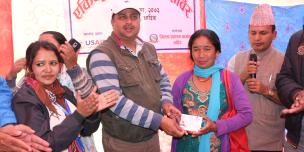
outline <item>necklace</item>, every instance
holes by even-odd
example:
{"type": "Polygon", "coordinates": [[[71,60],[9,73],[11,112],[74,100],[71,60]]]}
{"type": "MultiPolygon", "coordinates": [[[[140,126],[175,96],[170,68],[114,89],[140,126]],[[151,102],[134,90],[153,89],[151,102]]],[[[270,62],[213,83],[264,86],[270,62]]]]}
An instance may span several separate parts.
{"type": "Polygon", "coordinates": [[[207,78],[198,77],[197,75],[197,80],[200,82],[208,82],[206,81],[210,80],[211,76],[207,78]]]}
{"type": "Polygon", "coordinates": [[[209,89],[208,85],[209,87],[208,83],[204,83],[206,82],[208,82],[208,79],[209,81],[211,77],[210,77],[203,81],[199,81],[196,83],[195,84],[194,77],[193,75],[191,79],[191,80],[193,84],[193,86],[199,90],[199,91],[204,92],[209,92],[210,87],[209,89]],[[199,87],[197,85],[203,86],[202,85],[205,87],[203,89],[199,89],[199,87]],[[199,82],[203,82],[203,83],[199,83],[199,82]]]}
{"type": "Polygon", "coordinates": [[[206,102],[209,98],[208,95],[209,97],[209,90],[200,90],[196,84],[195,84],[193,76],[192,77],[192,78],[189,84],[190,84],[191,88],[190,88],[193,92],[194,93],[197,95],[197,100],[202,103],[206,102]]]}

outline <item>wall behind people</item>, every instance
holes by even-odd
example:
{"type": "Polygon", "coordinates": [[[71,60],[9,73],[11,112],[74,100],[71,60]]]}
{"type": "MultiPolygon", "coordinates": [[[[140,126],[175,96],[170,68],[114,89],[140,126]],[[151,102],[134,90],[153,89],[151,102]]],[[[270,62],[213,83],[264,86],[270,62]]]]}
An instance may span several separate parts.
{"type": "MultiPolygon", "coordinates": [[[[13,4],[11,5],[12,11],[12,22],[14,54],[14,61],[22,57],[25,57],[26,47],[32,42],[37,40],[40,34],[44,31],[54,30],[62,33],[66,36],[69,36],[66,30],[66,24],[64,18],[64,13],[63,1],[59,0],[54,0],[50,1],[46,0],[25,0],[21,1],[17,0],[9,0],[13,4]]],[[[18,75],[17,80],[23,76],[25,72],[20,72],[18,75]]]]}
{"type": "Polygon", "coordinates": [[[11,5],[11,1],[9,0],[3,0],[1,1],[0,2],[0,45],[1,43],[0,48],[0,75],[2,75],[2,76],[7,72],[9,67],[13,62],[13,52],[12,33],[12,28],[11,5]],[[5,56],[5,60],[3,60],[4,58],[5,56]]]}
{"type": "Polygon", "coordinates": [[[50,1],[46,0],[25,0],[21,1],[17,0],[12,0],[12,14],[13,28],[14,50],[14,60],[25,56],[25,51],[28,45],[32,42],[37,40],[40,34],[44,31],[48,31],[52,30],[60,32],[67,36],[68,32],[66,30],[66,24],[64,18],[64,9],[63,5],[64,3],[60,0],[54,0],[50,1]]]}

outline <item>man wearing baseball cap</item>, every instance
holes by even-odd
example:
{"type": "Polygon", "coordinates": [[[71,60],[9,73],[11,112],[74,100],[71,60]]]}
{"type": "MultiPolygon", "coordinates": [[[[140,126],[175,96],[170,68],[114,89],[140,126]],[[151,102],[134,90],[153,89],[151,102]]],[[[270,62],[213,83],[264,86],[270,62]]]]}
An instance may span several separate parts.
{"type": "Polygon", "coordinates": [[[238,74],[246,89],[251,103],[253,107],[253,122],[246,128],[248,139],[249,147],[251,151],[282,151],[284,139],[284,119],[280,119],[280,113],[283,108],[282,104],[278,96],[275,86],[275,81],[277,73],[279,73],[284,57],[279,51],[272,46],[272,41],[276,38],[275,21],[271,6],[267,4],[261,4],[255,8],[250,20],[248,34],[251,47],[249,50],[240,52],[231,59],[228,64],[228,68],[238,74]]]}
{"type": "Polygon", "coordinates": [[[126,151],[139,152],[148,151],[155,152],[160,151],[158,129],[161,129],[168,134],[176,137],[180,137],[184,134],[184,130],[180,128],[177,122],[181,114],[172,104],[171,86],[167,75],[157,57],[156,49],[152,44],[145,42],[138,37],[140,26],[140,11],[137,5],[141,0],[114,0],[111,14],[112,16],[111,22],[113,30],[112,35],[89,54],[87,61],[87,68],[98,88],[99,93],[112,89],[119,91],[120,95],[117,104],[106,111],[102,112],[102,122],[103,126],[102,133],[103,146],[105,151],[114,152],[126,151]]]}

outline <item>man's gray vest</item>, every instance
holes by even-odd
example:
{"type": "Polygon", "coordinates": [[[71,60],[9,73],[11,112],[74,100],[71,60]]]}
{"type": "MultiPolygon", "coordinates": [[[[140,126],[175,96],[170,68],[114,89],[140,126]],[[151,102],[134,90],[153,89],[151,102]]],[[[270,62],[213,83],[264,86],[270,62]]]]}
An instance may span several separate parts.
{"type": "MultiPolygon", "coordinates": [[[[133,56],[128,50],[120,48],[112,37],[110,37],[101,44],[94,50],[90,53],[87,59],[87,68],[90,74],[89,61],[91,56],[93,52],[98,51],[102,52],[108,55],[111,60],[114,64],[118,73],[119,84],[122,90],[123,95],[137,104],[160,114],[161,103],[160,80],[161,79],[159,62],[157,58],[156,50],[154,46],[150,44],[145,42],[142,48],[137,57],[133,56]]],[[[134,125],[133,125],[128,121],[124,119],[120,118],[110,110],[102,111],[102,117],[103,131],[115,138],[126,141],[131,142],[138,142],[145,141],[151,139],[153,135],[158,132],[153,130],[134,125]]]]}

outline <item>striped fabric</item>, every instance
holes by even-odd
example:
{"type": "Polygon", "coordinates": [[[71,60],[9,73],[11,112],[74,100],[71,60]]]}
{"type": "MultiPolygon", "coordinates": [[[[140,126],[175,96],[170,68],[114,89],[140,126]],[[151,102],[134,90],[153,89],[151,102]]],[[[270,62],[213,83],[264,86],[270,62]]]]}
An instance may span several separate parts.
{"type": "MultiPolygon", "coordinates": [[[[156,130],[159,128],[160,122],[162,118],[162,115],[139,105],[135,103],[131,100],[127,98],[123,95],[119,84],[117,71],[113,63],[107,55],[101,52],[96,52],[92,54],[89,67],[93,78],[97,85],[99,91],[103,92],[111,89],[115,89],[121,93],[118,101],[116,105],[110,108],[112,112],[113,112],[120,117],[126,119],[132,123],[132,124],[151,129],[156,130]]],[[[160,63],[161,70],[160,71],[161,76],[161,80],[160,84],[162,97],[160,102],[172,102],[171,87],[168,77],[160,63]]]]}
{"type": "MultiPolygon", "coordinates": [[[[119,99],[116,105],[109,109],[118,116],[129,121],[131,124],[155,130],[159,128],[162,117],[162,114],[156,113],[137,104],[133,101],[124,96],[120,87],[118,77],[118,73],[113,63],[107,55],[101,52],[96,52],[92,54],[89,65],[90,71],[99,91],[100,92],[104,92],[112,89],[117,90],[120,94],[119,99]]],[[[79,66],[76,66],[72,69],[67,71],[71,78],[74,86],[76,90],[80,90],[83,97],[87,96],[91,91],[93,87],[92,81],[87,75],[79,66]]],[[[172,90],[170,82],[167,75],[164,70],[161,64],[159,64],[160,68],[161,79],[160,83],[161,93],[161,103],[168,102],[172,103],[173,101],[171,93],[172,90]]],[[[138,54],[141,50],[143,44],[140,44],[140,41],[137,40],[137,52],[132,54],[137,57],[138,54]]]]}
{"type": "Polygon", "coordinates": [[[92,80],[88,74],[85,69],[80,69],[82,68],[78,65],[71,69],[66,71],[72,80],[73,84],[74,87],[76,91],[80,91],[82,99],[88,97],[91,92],[93,89],[94,85],[92,81],[92,80]]]}

